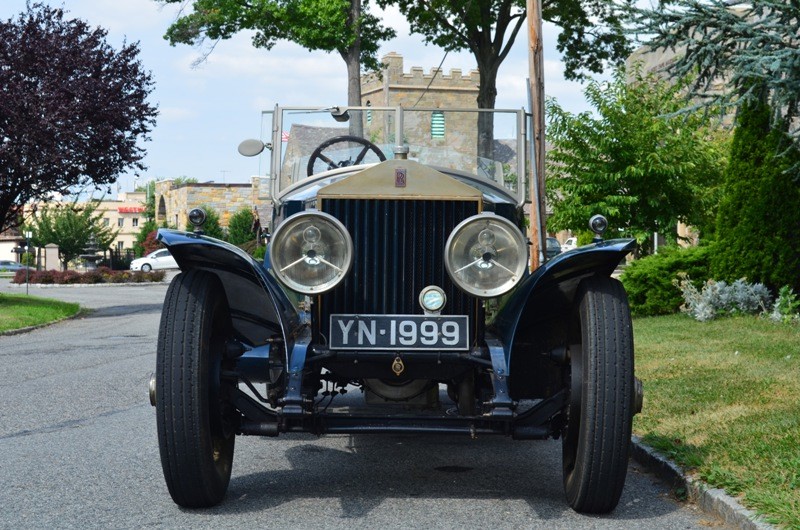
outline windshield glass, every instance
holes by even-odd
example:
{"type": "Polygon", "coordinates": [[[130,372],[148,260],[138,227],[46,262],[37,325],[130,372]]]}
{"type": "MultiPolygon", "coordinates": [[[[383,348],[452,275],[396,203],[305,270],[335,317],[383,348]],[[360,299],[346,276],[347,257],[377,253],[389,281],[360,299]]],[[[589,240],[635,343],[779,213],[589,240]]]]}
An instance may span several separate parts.
{"type": "Polygon", "coordinates": [[[310,177],[341,168],[372,163],[393,158],[399,129],[410,160],[466,175],[501,187],[522,203],[525,189],[524,183],[525,151],[524,130],[526,121],[524,111],[502,110],[489,111],[432,109],[359,108],[277,107],[274,112],[264,113],[265,142],[271,144],[270,175],[273,179],[273,194],[278,197],[286,189],[310,177]]]}

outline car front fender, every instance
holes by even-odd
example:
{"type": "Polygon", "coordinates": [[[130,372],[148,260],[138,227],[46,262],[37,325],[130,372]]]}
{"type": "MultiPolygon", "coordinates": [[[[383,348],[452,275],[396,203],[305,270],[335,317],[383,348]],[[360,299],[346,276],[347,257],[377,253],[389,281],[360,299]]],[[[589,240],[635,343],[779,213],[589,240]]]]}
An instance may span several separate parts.
{"type": "Polygon", "coordinates": [[[502,303],[496,316],[488,328],[503,344],[512,391],[516,398],[529,397],[544,397],[549,395],[547,390],[541,395],[527,395],[528,388],[558,389],[560,374],[558,367],[558,349],[568,345],[570,327],[573,316],[574,299],[578,286],[583,279],[593,275],[610,276],[623,258],[636,247],[634,239],[617,239],[589,245],[561,254],[550,260],[525,279],[502,303]]]}
{"type": "Polygon", "coordinates": [[[260,346],[279,334],[289,352],[301,323],[300,315],[275,280],[256,260],[239,248],[226,242],[202,235],[169,229],[159,229],[157,237],[170,251],[182,271],[186,272],[193,269],[204,269],[219,277],[224,288],[235,333],[246,343],[252,346],[260,346]]]}

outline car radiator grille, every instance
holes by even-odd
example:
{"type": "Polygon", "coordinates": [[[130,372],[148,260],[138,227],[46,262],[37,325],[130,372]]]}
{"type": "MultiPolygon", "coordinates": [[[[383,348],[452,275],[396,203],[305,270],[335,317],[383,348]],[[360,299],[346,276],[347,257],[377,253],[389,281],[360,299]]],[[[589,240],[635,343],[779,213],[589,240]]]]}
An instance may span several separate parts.
{"type": "Polygon", "coordinates": [[[478,213],[479,205],[478,201],[400,200],[367,199],[325,199],[321,201],[321,210],[334,216],[344,224],[353,239],[354,251],[353,267],[345,280],[330,292],[322,295],[319,314],[321,331],[326,337],[331,314],[422,314],[418,299],[420,291],[428,285],[437,285],[446,292],[447,302],[442,314],[465,315],[470,316],[470,336],[473,341],[477,335],[476,322],[483,317],[479,302],[461,291],[450,280],[444,265],[444,250],[446,241],[454,227],[464,219],[478,213]]]}

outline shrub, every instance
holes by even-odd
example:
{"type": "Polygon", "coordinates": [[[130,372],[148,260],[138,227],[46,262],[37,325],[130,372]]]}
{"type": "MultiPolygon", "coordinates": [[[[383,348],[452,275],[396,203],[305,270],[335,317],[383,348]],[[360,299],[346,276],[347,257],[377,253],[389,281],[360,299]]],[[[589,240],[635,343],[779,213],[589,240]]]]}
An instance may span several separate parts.
{"type": "Polygon", "coordinates": [[[106,282],[103,274],[100,270],[96,270],[88,271],[82,274],[80,283],[87,284],[94,284],[106,282]]]}
{"type": "Polygon", "coordinates": [[[770,319],[777,322],[792,323],[800,321],[800,300],[790,287],[786,285],[779,290],[778,297],[770,314],[770,319]]]}
{"type": "Polygon", "coordinates": [[[679,290],[675,288],[673,282],[681,272],[695,278],[709,278],[709,262],[712,249],[706,245],[701,247],[673,248],[632,262],[626,267],[621,280],[628,294],[632,314],[639,316],[649,316],[674,313],[678,312],[684,301],[679,290]]]}
{"type": "Polygon", "coordinates": [[[265,257],[267,247],[264,245],[260,245],[256,247],[252,253],[253,258],[258,260],[262,260],[263,261],[265,257]]]}
{"type": "MultiPolygon", "coordinates": [[[[147,272],[115,271],[105,267],[99,267],[98,269],[81,273],[73,270],[61,271],[52,270],[48,271],[30,271],[29,282],[33,284],[87,284],[110,283],[129,283],[160,282],[165,278],[166,272],[162,270],[147,272]]],[[[18,271],[11,282],[19,284],[25,283],[25,271],[18,271]]]]}
{"type": "Polygon", "coordinates": [[[69,270],[65,271],[60,271],[54,275],[54,282],[58,284],[72,284],[85,283],[83,280],[83,275],[73,270],[69,270]]]}
{"type": "Polygon", "coordinates": [[[59,272],[55,270],[45,270],[43,271],[37,271],[32,273],[29,279],[30,283],[53,284],[55,281],[55,277],[59,272]]]}
{"type": "Polygon", "coordinates": [[[255,235],[253,228],[255,217],[254,219],[253,211],[245,207],[236,212],[230,217],[228,225],[228,241],[235,245],[240,245],[254,239],[255,235]]]}
{"type": "Polygon", "coordinates": [[[764,285],[759,283],[751,284],[744,279],[740,279],[730,284],[723,281],[708,280],[700,292],[691,281],[688,275],[682,273],[673,283],[680,289],[685,303],[681,307],[681,311],[702,322],[711,320],[719,316],[738,314],[753,314],[766,312],[771,303],[771,295],[769,291],[764,285]]]}

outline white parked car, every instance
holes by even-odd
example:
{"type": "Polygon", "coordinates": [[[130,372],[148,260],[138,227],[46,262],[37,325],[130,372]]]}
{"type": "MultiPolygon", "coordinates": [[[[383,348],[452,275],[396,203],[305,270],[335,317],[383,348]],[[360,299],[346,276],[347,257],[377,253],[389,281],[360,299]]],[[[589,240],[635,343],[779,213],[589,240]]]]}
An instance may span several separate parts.
{"type": "Polygon", "coordinates": [[[132,261],[130,266],[130,270],[136,271],[140,270],[146,272],[157,269],[168,269],[179,268],[174,258],[170,253],[168,249],[159,249],[141,258],[138,258],[132,261]]]}
{"type": "Polygon", "coordinates": [[[569,237],[561,246],[561,251],[564,252],[577,248],[577,237],[569,237]]]}

